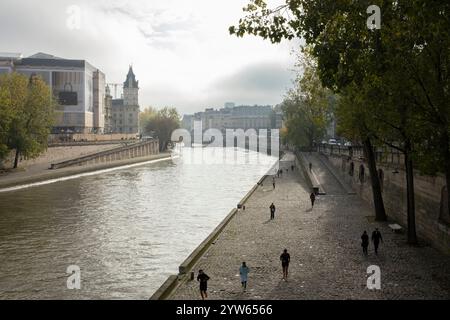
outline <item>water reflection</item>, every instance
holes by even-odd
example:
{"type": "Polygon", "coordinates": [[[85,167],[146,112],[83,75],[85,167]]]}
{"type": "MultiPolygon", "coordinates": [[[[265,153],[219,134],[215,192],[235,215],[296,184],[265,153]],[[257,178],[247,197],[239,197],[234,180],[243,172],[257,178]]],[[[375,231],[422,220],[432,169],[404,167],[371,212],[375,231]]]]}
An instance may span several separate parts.
{"type": "Polygon", "coordinates": [[[177,272],[178,266],[201,241],[208,235],[255,183],[274,163],[274,159],[265,155],[229,149],[223,154],[217,149],[214,155],[203,153],[203,161],[195,163],[186,159],[194,159],[205,150],[184,149],[181,159],[139,166],[0,194],[0,299],[148,299],[168,276],[177,272]],[[81,290],[68,290],[66,268],[70,265],[78,265],[81,269],[81,290]],[[236,161],[224,163],[210,157],[236,157],[236,161]]]}

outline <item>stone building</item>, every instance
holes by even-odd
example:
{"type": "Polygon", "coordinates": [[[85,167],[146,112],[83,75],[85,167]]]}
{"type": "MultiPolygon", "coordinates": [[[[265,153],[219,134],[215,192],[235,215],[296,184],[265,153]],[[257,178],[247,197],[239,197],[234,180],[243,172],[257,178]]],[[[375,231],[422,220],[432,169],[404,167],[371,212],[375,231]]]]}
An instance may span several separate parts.
{"type": "Polygon", "coordinates": [[[52,133],[103,133],[104,129],[105,76],[100,70],[84,60],[65,59],[44,53],[38,53],[29,57],[24,58],[21,54],[6,54],[0,53],[0,74],[7,73],[16,72],[30,77],[34,75],[40,76],[50,87],[57,103],[55,125],[52,133]]]}
{"type": "Polygon", "coordinates": [[[123,84],[123,94],[121,99],[112,99],[111,110],[112,117],[111,120],[111,133],[130,133],[134,134],[139,132],[139,114],[140,110],[138,97],[139,87],[138,82],[131,66],[130,67],[125,81],[123,84]]]}
{"type": "Polygon", "coordinates": [[[105,91],[105,101],[104,120],[104,125],[105,123],[104,132],[107,133],[111,133],[112,131],[112,103],[113,97],[112,97],[109,85],[107,85],[105,91]]]}
{"type": "Polygon", "coordinates": [[[182,122],[182,127],[190,131],[193,130],[194,121],[201,121],[203,130],[214,128],[222,131],[228,129],[242,129],[244,130],[253,129],[257,130],[262,129],[280,129],[282,126],[282,117],[281,113],[275,111],[272,106],[236,106],[232,103],[227,103],[225,108],[217,110],[210,108],[204,110],[206,111],[196,113],[193,115],[184,115],[182,122]]]}
{"type": "MultiPolygon", "coordinates": [[[[425,241],[446,254],[450,254],[450,213],[446,196],[446,184],[444,175],[430,176],[422,175],[415,171],[414,177],[415,197],[415,209],[416,230],[419,240],[425,241]]],[[[403,161],[400,154],[393,153],[389,155],[380,156],[377,165],[384,203],[388,218],[403,226],[406,232],[408,223],[407,212],[407,194],[405,172],[402,165],[403,161]]],[[[365,200],[373,205],[373,197],[371,185],[371,179],[368,167],[364,161],[362,148],[352,151],[352,156],[335,154],[329,154],[329,151],[324,152],[330,163],[336,170],[343,180],[351,186],[365,200]]]]}

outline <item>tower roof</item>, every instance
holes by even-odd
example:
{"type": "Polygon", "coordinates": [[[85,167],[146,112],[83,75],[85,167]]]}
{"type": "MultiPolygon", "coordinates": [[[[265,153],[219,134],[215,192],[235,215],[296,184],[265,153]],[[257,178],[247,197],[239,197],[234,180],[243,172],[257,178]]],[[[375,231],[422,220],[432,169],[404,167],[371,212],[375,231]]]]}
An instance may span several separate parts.
{"type": "Polygon", "coordinates": [[[138,82],[136,79],[135,75],[133,71],[132,66],[130,66],[129,69],[126,79],[124,83],[124,88],[138,88],[138,82]]]}

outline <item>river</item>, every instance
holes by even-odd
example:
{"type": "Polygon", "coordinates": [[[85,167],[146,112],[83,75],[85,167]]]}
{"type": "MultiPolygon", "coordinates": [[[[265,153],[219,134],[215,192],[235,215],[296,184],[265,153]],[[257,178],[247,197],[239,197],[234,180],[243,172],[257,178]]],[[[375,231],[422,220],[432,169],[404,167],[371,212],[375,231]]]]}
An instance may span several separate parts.
{"type": "Polygon", "coordinates": [[[266,155],[240,149],[222,149],[211,152],[203,148],[184,148],[180,158],[104,172],[8,192],[0,192],[0,299],[148,299],[169,275],[177,273],[179,264],[203,241],[252,187],[275,163],[275,159],[266,155]],[[67,289],[67,268],[71,265],[79,266],[81,273],[81,289],[67,289]],[[221,164],[224,154],[228,160],[221,164]]]}

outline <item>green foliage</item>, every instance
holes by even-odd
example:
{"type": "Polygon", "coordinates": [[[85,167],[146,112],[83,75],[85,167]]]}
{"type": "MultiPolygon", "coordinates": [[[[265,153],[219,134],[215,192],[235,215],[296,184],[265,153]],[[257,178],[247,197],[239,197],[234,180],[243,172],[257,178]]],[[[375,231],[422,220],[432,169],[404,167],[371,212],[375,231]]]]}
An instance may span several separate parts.
{"type": "Polygon", "coordinates": [[[150,106],[151,107],[147,107],[144,111],[140,112],[139,117],[139,126],[141,131],[144,135],[148,135],[149,133],[144,130],[146,130],[146,126],[151,120],[151,119],[155,117],[158,111],[154,108],[150,106]]]}
{"type": "Polygon", "coordinates": [[[3,159],[9,152],[8,144],[9,140],[9,135],[13,120],[17,116],[18,112],[24,108],[23,106],[26,100],[28,80],[23,77],[16,74],[10,75],[2,75],[0,78],[0,159],[3,159]]]}
{"type": "Polygon", "coordinates": [[[140,122],[143,134],[153,136],[159,139],[160,148],[161,152],[166,150],[170,141],[171,135],[174,130],[180,128],[180,116],[176,108],[172,108],[166,107],[160,110],[157,110],[151,107],[150,107],[142,111],[140,115],[140,122]]]}
{"type": "Polygon", "coordinates": [[[47,146],[47,141],[54,119],[54,103],[51,90],[41,78],[34,76],[31,79],[23,75],[14,73],[12,74],[4,75],[0,77],[0,111],[1,117],[0,124],[1,128],[0,133],[0,156],[4,156],[10,150],[16,150],[17,158],[19,154],[31,158],[37,157],[47,146]]]}
{"type": "MultiPolygon", "coordinates": [[[[249,14],[239,21],[239,26],[230,28],[230,33],[242,36],[247,33],[270,39],[274,43],[301,36],[312,49],[312,54],[318,60],[317,71],[322,84],[340,95],[337,113],[339,130],[346,137],[363,142],[370,172],[377,217],[384,218],[384,211],[373,152],[373,139],[398,149],[405,154],[408,213],[408,241],[415,243],[413,162],[426,172],[441,171],[445,173],[447,186],[450,186],[450,99],[449,95],[450,45],[450,2],[446,0],[402,0],[392,1],[380,0],[370,1],[342,0],[285,0],[285,4],[272,10],[262,1],[251,0],[249,6],[243,10],[249,14]],[[382,14],[380,30],[369,30],[366,24],[367,18],[366,9],[373,4],[378,5],[382,14]]],[[[450,200],[450,187],[447,196],[450,200]]]]}
{"type": "Polygon", "coordinates": [[[332,112],[333,98],[331,91],[322,87],[321,83],[316,71],[317,69],[314,59],[305,51],[305,55],[300,57],[298,65],[299,69],[295,83],[295,87],[289,91],[285,99],[282,104],[282,109],[286,117],[287,139],[291,142],[298,146],[306,146],[311,148],[314,142],[317,142],[323,139],[332,112]]]}
{"type": "Polygon", "coordinates": [[[329,88],[340,95],[338,107],[338,130],[346,137],[359,140],[376,138],[378,142],[396,146],[404,151],[404,142],[409,140],[413,142],[411,151],[418,165],[427,172],[439,170],[450,176],[450,121],[449,73],[450,67],[450,18],[450,2],[443,0],[430,1],[424,0],[375,1],[333,0],[285,0],[284,4],[272,9],[263,1],[251,0],[244,11],[247,15],[239,21],[238,26],[230,27],[230,33],[241,37],[246,34],[256,35],[276,43],[284,39],[303,38],[312,49],[312,55],[317,58],[317,72],[323,86],[329,88]],[[381,30],[369,30],[366,25],[368,6],[374,4],[381,8],[381,30]]]}

